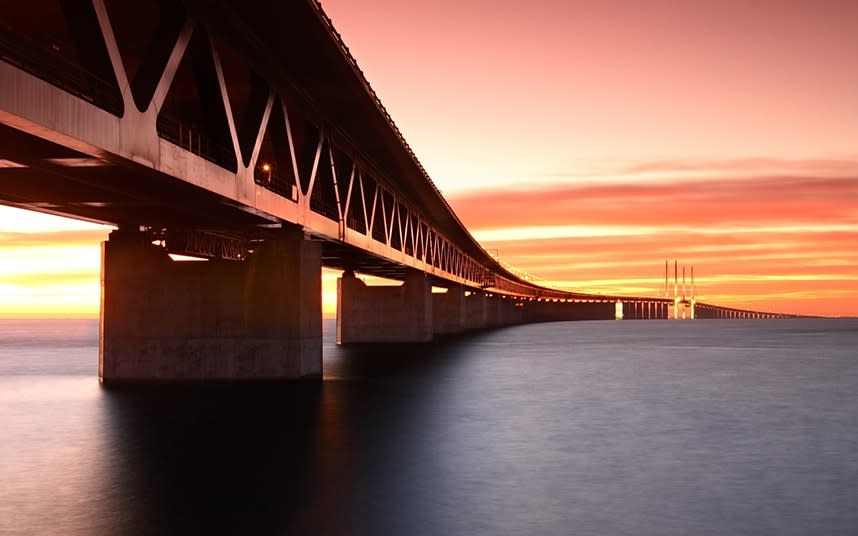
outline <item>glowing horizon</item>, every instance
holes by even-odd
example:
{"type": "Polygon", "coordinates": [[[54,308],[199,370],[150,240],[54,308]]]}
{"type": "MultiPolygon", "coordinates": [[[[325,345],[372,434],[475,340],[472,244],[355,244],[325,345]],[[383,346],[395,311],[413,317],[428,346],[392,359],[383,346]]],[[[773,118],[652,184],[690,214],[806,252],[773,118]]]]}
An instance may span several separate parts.
{"type": "MultiPolygon", "coordinates": [[[[514,269],[532,276],[535,283],[578,292],[663,297],[663,261],[674,261],[669,252],[683,249],[686,253],[680,264],[694,267],[698,300],[720,305],[764,311],[827,316],[855,316],[854,299],[858,293],[858,275],[854,271],[858,253],[849,249],[858,235],[858,228],[843,228],[838,235],[825,227],[813,233],[774,229],[777,240],[765,242],[754,236],[737,238],[733,244],[693,244],[699,235],[691,232],[666,236],[607,224],[604,228],[575,228],[569,233],[562,227],[535,240],[533,228],[515,229],[507,235],[503,229],[472,231],[491,250],[499,251],[503,260],[515,259],[514,269]],[[631,246],[628,239],[638,239],[641,243],[631,246]]],[[[4,257],[13,260],[0,265],[0,293],[5,297],[0,306],[0,317],[35,317],[98,316],[100,245],[111,228],[72,221],[65,229],[65,219],[0,207],[0,222],[23,215],[39,230],[35,232],[8,231],[9,224],[0,226],[4,257]]],[[[336,270],[323,269],[323,315],[331,317],[336,312],[336,270]]]]}

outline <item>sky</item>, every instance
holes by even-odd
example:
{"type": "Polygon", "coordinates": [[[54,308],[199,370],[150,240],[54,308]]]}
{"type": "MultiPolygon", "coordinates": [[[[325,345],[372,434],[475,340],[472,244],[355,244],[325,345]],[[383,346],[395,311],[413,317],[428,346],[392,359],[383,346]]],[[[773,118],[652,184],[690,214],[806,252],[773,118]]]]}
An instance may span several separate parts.
{"type": "MultiPolygon", "coordinates": [[[[706,1],[442,0],[323,0],[322,4],[370,82],[427,171],[476,239],[507,263],[551,286],[587,292],[663,295],[665,260],[695,267],[697,299],[711,303],[762,310],[803,314],[858,315],[858,68],[858,3],[851,0],[706,1]]],[[[0,314],[97,314],[99,247],[106,229],[39,218],[0,208],[0,314]]],[[[324,272],[325,309],[331,313],[336,273],[324,272]]]]}

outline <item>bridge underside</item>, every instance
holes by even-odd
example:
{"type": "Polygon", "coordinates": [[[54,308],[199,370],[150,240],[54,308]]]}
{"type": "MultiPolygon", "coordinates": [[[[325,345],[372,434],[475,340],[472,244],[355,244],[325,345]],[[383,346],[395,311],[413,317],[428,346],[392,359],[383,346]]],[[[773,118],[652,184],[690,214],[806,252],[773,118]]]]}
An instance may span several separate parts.
{"type": "MultiPolygon", "coordinates": [[[[230,251],[246,255],[257,245],[278,235],[282,229],[296,227],[201,187],[185,182],[145,166],[126,162],[116,163],[105,157],[96,157],[58,144],[0,123],[0,203],[18,208],[80,219],[127,229],[148,228],[153,239],[163,239],[169,253],[209,257],[236,257],[230,251]]],[[[403,281],[413,269],[358,248],[308,232],[308,236],[322,244],[322,266],[355,272],[403,281]]],[[[433,284],[445,284],[441,277],[432,277],[433,284]]]]}
{"type": "Polygon", "coordinates": [[[146,166],[112,160],[108,154],[99,156],[85,153],[0,123],[0,202],[12,206],[110,225],[122,226],[141,225],[194,229],[205,228],[239,231],[261,230],[273,223],[271,218],[251,211],[213,192],[182,181],[146,166]]]}

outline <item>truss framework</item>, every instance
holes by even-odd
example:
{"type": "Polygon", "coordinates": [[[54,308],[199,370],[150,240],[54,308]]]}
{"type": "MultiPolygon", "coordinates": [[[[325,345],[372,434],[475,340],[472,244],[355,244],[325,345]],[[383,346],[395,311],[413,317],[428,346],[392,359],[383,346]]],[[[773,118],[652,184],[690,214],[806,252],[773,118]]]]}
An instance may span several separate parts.
{"type": "MultiPolygon", "coordinates": [[[[374,166],[371,155],[360,154],[344,135],[291,88],[275,82],[254,70],[251,95],[237,111],[223,57],[231,52],[204,15],[181,13],[151,37],[150,49],[162,52],[145,56],[132,75],[121,53],[106,0],[81,0],[91,17],[68,22],[83,26],[78,32],[102,38],[87,54],[102,54],[110,72],[89,73],[83,65],[80,70],[98,83],[66,85],[61,69],[40,70],[40,60],[13,61],[27,54],[12,49],[17,40],[4,33],[0,77],[16,88],[52,102],[52,108],[66,110],[58,116],[37,107],[22,94],[0,96],[0,122],[47,138],[98,158],[132,162],[210,190],[272,221],[297,224],[316,237],[343,243],[391,262],[472,287],[525,296],[565,297],[568,293],[535,286],[506,271],[484,251],[478,256],[467,252],[474,244],[459,245],[445,235],[420,203],[406,194],[399,181],[374,166]],[[207,115],[223,118],[220,136],[216,128],[187,124],[169,114],[169,98],[182,63],[190,59],[194,63],[198,93],[207,97],[202,104],[207,115]],[[274,136],[272,130],[285,131],[286,136],[274,136]],[[286,155],[275,162],[275,154],[286,155]]],[[[216,245],[202,233],[188,233],[187,245],[206,253],[240,259],[245,253],[238,244],[216,245]]],[[[157,222],[138,221],[139,225],[157,226],[157,222]]]]}

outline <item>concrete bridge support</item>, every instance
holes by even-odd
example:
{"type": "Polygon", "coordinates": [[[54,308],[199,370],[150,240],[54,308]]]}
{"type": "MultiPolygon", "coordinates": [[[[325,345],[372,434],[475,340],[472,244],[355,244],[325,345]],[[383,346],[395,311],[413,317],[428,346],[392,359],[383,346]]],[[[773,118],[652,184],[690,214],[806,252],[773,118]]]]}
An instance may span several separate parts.
{"type": "Polygon", "coordinates": [[[585,320],[614,320],[616,308],[615,302],[564,302],[542,301],[532,301],[524,304],[522,315],[525,322],[543,322],[585,320]]]}
{"type": "Polygon", "coordinates": [[[512,325],[522,323],[523,319],[522,309],[516,306],[517,299],[510,297],[503,297],[496,295],[492,295],[487,301],[490,313],[489,324],[487,327],[499,327],[512,325]]]}
{"type": "Polygon", "coordinates": [[[507,325],[506,316],[507,316],[506,305],[506,300],[496,295],[485,297],[486,305],[486,323],[485,327],[490,328],[495,328],[507,325]]]}
{"type": "Polygon", "coordinates": [[[172,261],[164,248],[152,244],[149,234],[115,230],[102,247],[102,287],[99,356],[99,378],[104,383],[130,381],[272,380],[321,377],[321,251],[319,243],[307,241],[301,231],[286,231],[279,239],[265,241],[246,261],[172,261]]]}
{"type": "Polygon", "coordinates": [[[433,330],[433,301],[430,282],[423,273],[413,272],[401,286],[368,286],[351,272],[345,272],[338,281],[337,334],[337,342],[341,344],[359,343],[414,342],[427,342],[432,340],[433,330]]]}
{"type": "Polygon", "coordinates": [[[500,299],[501,305],[501,324],[505,326],[519,324],[523,322],[524,320],[523,306],[518,306],[519,301],[514,298],[510,297],[505,299],[500,299]]]}
{"type": "Polygon", "coordinates": [[[466,313],[464,289],[460,286],[453,286],[448,289],[446,293],[432,293],[433,334],[452,334],[464,332],[466,323],[466,313]]]}
{"type": "Polygon", "coordinates": [[[623,307],[623,319],[628,320],[632,320],[637,319],[636,311],[635,302],[628,301],[624,301],[622,305],[623,307]]]}
{"type": "Polygon", "coordinates": [[[489,326],[489,308],[488,299],[484,294],[477,292],[471,292],[465,299],[465,330],[474,330],[483,329],[489,326]]]}
{"type": "Polygon", "coordinates": [[[502,299],[498,296],[485,296],[486,324],[482,327],[489,328],[494,328],[503,325],[502,318],[502,299]]]}

